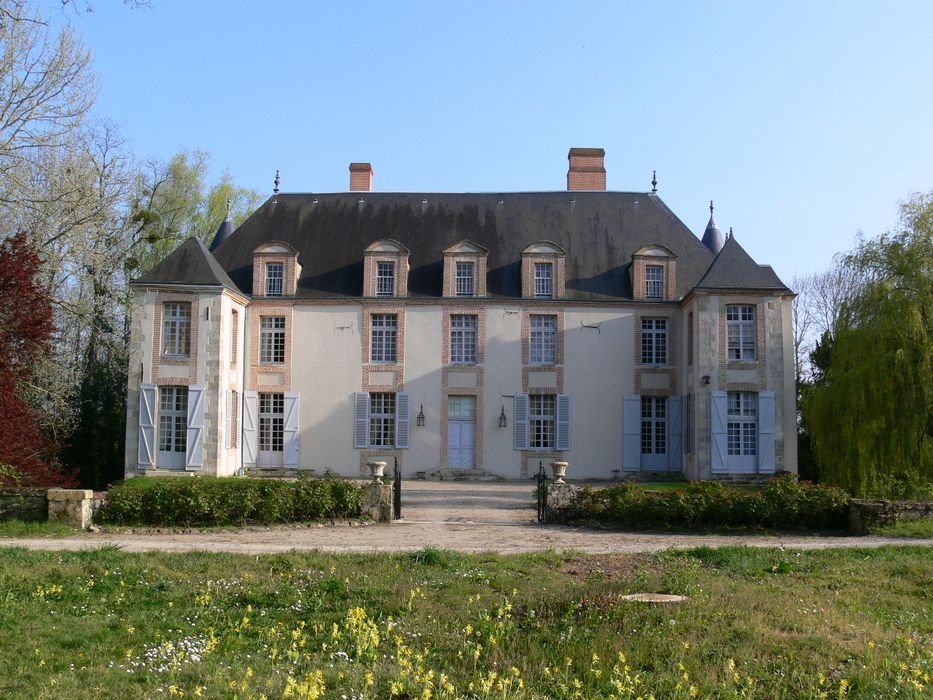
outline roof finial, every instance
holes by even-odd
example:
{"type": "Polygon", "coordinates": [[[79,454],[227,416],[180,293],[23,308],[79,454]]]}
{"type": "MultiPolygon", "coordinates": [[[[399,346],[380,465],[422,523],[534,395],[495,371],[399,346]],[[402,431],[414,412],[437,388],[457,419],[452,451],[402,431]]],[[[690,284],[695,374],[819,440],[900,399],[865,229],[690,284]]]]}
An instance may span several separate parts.
{"type": "Polygon", "coordinates": [[[652,185],[652,193],[656,193],[657,191],[657,185],[656,170],[653,170],[653,175],[651,183],[652,185]]]}
{"type": "Polygon", "coordinates": [[[730,225],[729,233],[729,237],[730,239],[733,238],[733,229],[730,225]]]}
{"type": "Polygon", "coordinates": [[[711,214],[712,216],[714,209],[714,204],[713,200],[710,200],[710,206],[709,206],[711,214]]]}
{"type": "Polygon", "coordinates": [[[226,218],[231,218],[232,208],[232,198],[228,197],[226,201],[226,218]]]}
{"type": "Polygon", "coordinates": [[[280,192],[279,186],[281,181],[279,171],[277,168],[274,183],[274,187],[273,192],[275,196],[280,192]]]}

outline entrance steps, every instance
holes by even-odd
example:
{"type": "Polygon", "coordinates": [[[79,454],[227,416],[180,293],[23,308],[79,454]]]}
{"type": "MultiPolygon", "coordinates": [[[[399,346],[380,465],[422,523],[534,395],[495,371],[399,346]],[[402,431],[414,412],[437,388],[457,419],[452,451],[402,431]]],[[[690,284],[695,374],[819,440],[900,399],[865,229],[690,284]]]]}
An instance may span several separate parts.
{"type": "MultiPolygon", "coordinates": [[[[443,481],[504,481],[502,477],[494,475],[481,469],[469,468],[462,469],[454,468],[444,468],[425,474],[424,478],[428,480],[443,481]]],[[[420,479],[423,473],[419,472],[418,475],[420,479]]]]}

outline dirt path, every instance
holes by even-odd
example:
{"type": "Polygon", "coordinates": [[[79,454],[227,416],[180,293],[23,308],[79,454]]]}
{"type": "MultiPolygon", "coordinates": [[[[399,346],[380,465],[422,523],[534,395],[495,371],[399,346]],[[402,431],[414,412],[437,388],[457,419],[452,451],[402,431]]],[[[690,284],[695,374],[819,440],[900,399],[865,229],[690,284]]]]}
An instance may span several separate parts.
{"type": "Polygon", "coordinates": [[[569,526],[544,526],[537,524],[532,482],[498,482],[483,484],[472,482],[409,482],[404,482],[403,521],[390,524],[362,524],[330,527],[312,526],[251,527],[226,530],[179,532],[85,533],[66,538],[48,539],[0,539],[0,547],[24,547],[43,550],[79,550],[111,545],[130,551],[206,551],[256,554],[303,550],[338,552],[388,552],[411,551],[431,547],[470,552],[516,553],[549,550],[572,550],[590,553],[634,553],[676,548],[735,545],[807,549],[915,544],[933,547],[933,539],[918,540],[872,537],[839,537],[808,535],[766,536],[735,536],[609,532],[569,526]]]}

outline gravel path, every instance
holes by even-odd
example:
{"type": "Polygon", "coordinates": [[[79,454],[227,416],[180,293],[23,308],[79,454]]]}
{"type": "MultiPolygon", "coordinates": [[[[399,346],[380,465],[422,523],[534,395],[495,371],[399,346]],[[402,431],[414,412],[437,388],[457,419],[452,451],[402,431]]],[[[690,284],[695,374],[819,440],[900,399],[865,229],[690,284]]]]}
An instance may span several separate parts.
{"type": "Polygon", "coordinates": [[[432,547],[469,552],[515,553],[548,550],[571,550],[589,553],[634,553],[676,548],[735,545],[813,549],[837,547],[872,547],[907,544],[933,546],[933,539],[916,540],[891,538],[802,535],[767,536],[747,535],[701,535],[610,532],[569,526],[544,526],[537,524],[532,482],[412,482],[404,482],[403,521],[390,524],[359,524],[329,527],[317,526],[246,527],[237,529],[187,532],[151,531],[125,533],[85,533],[65,538],[0,539],[0,546],[48,550],[82,550],[114,545],[128,551],[205,551],[255,554],[303,550],[338,552],[400,552],[432,547]]]}

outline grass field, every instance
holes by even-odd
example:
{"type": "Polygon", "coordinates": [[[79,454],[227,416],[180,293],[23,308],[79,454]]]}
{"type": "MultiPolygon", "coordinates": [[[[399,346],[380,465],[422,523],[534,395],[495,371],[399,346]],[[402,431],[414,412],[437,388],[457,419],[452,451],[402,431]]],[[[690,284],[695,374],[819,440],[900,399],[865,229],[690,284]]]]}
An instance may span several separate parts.
{"type": "Polygon", "coordinates": [[[407,555],[327,555],[128,554],[111,547],[77,554],[0,549],[0,698],[138,698],[143,697],[280,698],[658,698],[915,698],[928,697],[933,667],[933,550],[916,546],[870,550],[787,551],[732,548],[633,556],[465,555],[430,549],[407,555]],[[619,595],[639,591],[685,594],[689,601],[673,605],[627,602],[619,595]]]}

